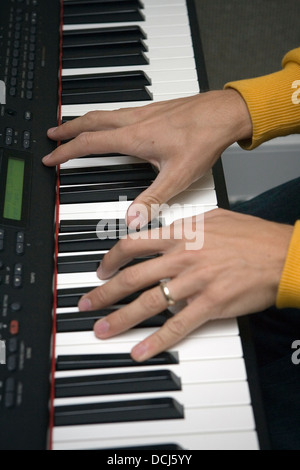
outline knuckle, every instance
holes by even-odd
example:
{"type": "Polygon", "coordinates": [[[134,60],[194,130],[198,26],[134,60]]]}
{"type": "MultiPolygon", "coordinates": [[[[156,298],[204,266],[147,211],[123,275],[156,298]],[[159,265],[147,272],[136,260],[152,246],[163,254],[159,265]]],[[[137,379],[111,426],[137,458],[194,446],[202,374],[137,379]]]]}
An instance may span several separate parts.
{"type": "Polygon", "coordinates": [[[141,275],[140,271],[137,266],[133,266],[121,272],[120,276],[121,278],[121,282],[125,288],[127,288],[131,290],[137,287],[141,279],[141,275]]]}
{"type": "Polygon", "coordinates": [[[169,334],[170,334],[172,338],[176,338],[176,339],[180,338],[184,336],[188,333],[188,329],[186,323],[183,319],[184,318],[176,317],[176,316],[166,322],[165,326],[169,334]]]}
{"type": "Polygon", "coordinates": [[[180,258],[184,264],[185,265],[193,265],[195,262],[195,252],[194,254],[193,250],[189,250],[185,249],[185,251],[184,249],[180,255],[180,258]]]}
{"type": "Polygon", "coordinates": [[[92,138],[92,134],[88,132],[82,132],[78,137],[79,142],[80,146],[81,146],[89,152],[90,147],[91,149],[92,138]]]}
{"type": "Polygon", "coordinates": [[[141,304],[146,306],[147,310],[151,312],[157,313],[158,311],[162,310],[162,300],[161,293],[155,288],[144,292],[140,297],[141,304]]]}
{"type": "Polygon", "coordinates": [[[119,240],[116,246],[118,247],[119,253],[123,256],[128,256],[129,251],[131,243],[130,242],[130,238],[128,237],[126,237],[119,240]]]}
{"type": "Polygon", "coordinates": [[[97,119],[97,117],[98,111],[90,111],[86,113],[84,117],[85,120],[88,125],[94,125],[97,119]]]}
{"type": "Polygon", "coordinates": [[[120,309],[122,310],[119,310],[114,314],[117,321],[118,327],[120,330],[124,330],[127,329],[130,322],[130,318],[128,313],[124,310],[120,309]]]}
{"type": "Polygon", "coordinates": [[[93,298],[94,296],[94,303],[96,303],[100,305],[106,305],[108,302],[108,295],[105,288],[103,287],[98,287],[100,288],[96,288],[92,293],[93,298]]]}

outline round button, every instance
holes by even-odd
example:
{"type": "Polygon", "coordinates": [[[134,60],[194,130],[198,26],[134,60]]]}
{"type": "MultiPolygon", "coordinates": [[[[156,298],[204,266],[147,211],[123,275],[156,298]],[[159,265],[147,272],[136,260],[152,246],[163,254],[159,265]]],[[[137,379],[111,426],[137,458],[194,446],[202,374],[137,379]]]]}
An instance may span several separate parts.
{"type": "Polygon", "coordinates": [[[10,308],[12,312],[16,312],[20,311],[22,307],[20,302],[13,302],[10,307],[10,308]]]}
{"type": "Polygon", "coordinates": [[[19,322],[16,320],[12,320],[10,323],[9,327],[9,331],[11,335],[15,335],[18,334],[19,330],[19,322]]]}

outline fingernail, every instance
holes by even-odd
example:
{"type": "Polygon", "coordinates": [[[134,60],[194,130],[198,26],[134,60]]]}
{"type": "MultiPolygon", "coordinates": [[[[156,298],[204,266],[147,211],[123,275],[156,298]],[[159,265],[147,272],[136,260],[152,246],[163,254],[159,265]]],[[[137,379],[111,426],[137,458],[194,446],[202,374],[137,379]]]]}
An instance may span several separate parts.
{"type": "Polygon", "coordinates": [[[109,323],[105,320],[101,320],[96,323],[94,327],[94,333],[95,331],[96,336],[100,337],[104,335],[108,332],[110,327],[109,323]]]}
{"type": "Polygon", "coordinates": [[[102,269],[102,265],[100,264],[97,270],[97,274],[98,278],[102,279],[103,273],[102,269]]]}
{"type": "Polygon", "coordinates": [[[51,153],[47,155],[44,157],[43,156],[42,162],[44,163],[48,161],[52,156],[52,151],[51,153]]]}
{"type": "Polygon", "coordinates": [[[148,349],[147,345],[144,343],[140,343],[132,349],[131,354],[134,360],[141,361],[145,360],[147,355],[148,349]]]}
{"type": "Polygon", "coordinates": [[[56,131],[57,127],[51,127],[53,128],[49,128],[47,132],[49,134],[51,134],[56,131]]]}
{"type": "Polygon", "coordinates": [[[91,310],[92,306],[90,299],[86,298],[81,298],[78,304],[78,307],[80,311],[87,311],[91,310]]]}

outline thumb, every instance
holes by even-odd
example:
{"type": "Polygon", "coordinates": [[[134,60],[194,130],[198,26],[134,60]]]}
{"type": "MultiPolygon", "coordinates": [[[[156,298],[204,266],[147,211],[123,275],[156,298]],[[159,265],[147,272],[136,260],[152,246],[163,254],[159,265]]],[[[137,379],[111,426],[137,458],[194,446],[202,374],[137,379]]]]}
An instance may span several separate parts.
{"type": "Polygon", "coordinates": [[[126,219],[127,226],[133,230],[144,227],[150,221],[157,217],[159,213],[162,209],[162,205],[174,196],[183,190],[184,188],[178,181],[179,179],[177,174],[176,176],[176,171],[169,171],[166,167],[160,171],[152,184],[136,198],[127,210],[126,219]]]}

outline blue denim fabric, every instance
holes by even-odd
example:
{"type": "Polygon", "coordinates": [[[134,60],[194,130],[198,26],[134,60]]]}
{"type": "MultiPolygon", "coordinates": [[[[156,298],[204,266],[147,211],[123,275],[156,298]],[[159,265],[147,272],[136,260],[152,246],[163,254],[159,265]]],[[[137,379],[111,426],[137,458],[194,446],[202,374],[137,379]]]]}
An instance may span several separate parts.
{"type": "MultiPolygon", "coordinates": [[[[262,392],[263,402],[269,430],[272,449],[277,450],[300,450],[300,365],[292,363],[292,355],[295,351],[292,347],[292,343],[296,340],[300,340],[300,309],[285,309],[279,310],[272,306],[266,311],[250,316],[250,323],[253,335],[257,359],[259,378],[262,392]]],[[[231,210],[255,216],[279,223],[294,224],[296,220],[300,220],[300,177],[262,194],[249,201],[232,206],[231,210]]]]}

